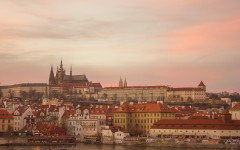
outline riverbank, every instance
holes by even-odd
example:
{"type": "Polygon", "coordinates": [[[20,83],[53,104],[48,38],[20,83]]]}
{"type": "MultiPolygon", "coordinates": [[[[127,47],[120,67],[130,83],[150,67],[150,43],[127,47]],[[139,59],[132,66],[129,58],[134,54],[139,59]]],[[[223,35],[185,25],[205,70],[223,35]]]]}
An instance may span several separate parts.
{"type": "Polygon", "coordinates": [[[195,143],[185,143],[181,144],[173,143],[169,144],[168,142],[168,144],[164,143],[144,143],[140,144],[134,143],[120,143],[122,144],[117,144],[115,145],[127,146],[144,147],[156,147],[173,148],[183,148],[200,149],[207,149],[205,148],[210,149],[240,149],[240,145],[232,144],[227,145],[223,144],[211,144],[195,143]]]}

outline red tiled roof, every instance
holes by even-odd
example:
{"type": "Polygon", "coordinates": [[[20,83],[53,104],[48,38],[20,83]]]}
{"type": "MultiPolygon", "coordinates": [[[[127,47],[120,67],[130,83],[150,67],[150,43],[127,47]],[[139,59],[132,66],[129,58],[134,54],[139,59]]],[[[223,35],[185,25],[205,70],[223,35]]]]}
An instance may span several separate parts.
{"type": "Polygon", "coordinates": [[[62,117],[64,118],[68,118],[72,115],[75,115],[76,113],[76,111],[74,110],[66,110],[63,115],[62,117]]]}
{"type": "Polygon", "coordinates": [[[102,89],[102,85],[99,83],[90,83],[90,85],[88,86],[93,87],[101,87],[102,89]]]}
{"type": "Polygon", "coordinates": [[[153,125],[152,129],[211,129],[228,130],[240,130],[240,121],[238,120],[233,120],[229,123],[225,123],[222,119],[211,119],[206,117],[205,118],[201,118],[177,119],[164,119],[160,120],[153,125]]]}
{"type": "Polygon", "coordinates": [[[94,115],[92,114],[106,114],[108,109],[108,106],[93,106],[95,107],[91,108],[90,113],[90,114],[94,115]]]}
{"type": "Polygon", "coordinates": [[[202,80],[198,86],[205,86],[203,82],[202,83],[202,80]]]}
{"type": "Polygon", "coordinates": [[[175,109],[172,109],[170,108],[166,105],[159,103],[145,103],[141,104],[124,104],[120,106],[121,107],[115,109],[115,112],[163,112],[174,113],[176,112],[175,109]]]}
{"type": "Polygon", "coordinates": [[[232,108],[229,110],[240,110],[240,103],[238,104],[237,104],[232,108]]]}
{"type": "Polygon", "coordinates": [[[104,89],[123,89],[136,88],[168,88],[168,86],[128,86],[126,87],[104,87],[104,89]]]}
{"type": "MultiPolygon", "coordinates": [[[[36,125],[36,130],[37,130],[41,133],[57,132],[65,132],[65,130],[57,126],[51,125],[42,124],[40,125],[36,125]]],[[[27,129],[27,125],[23,127],[19,132],[25,132],[27,129]]]]}
{"type": "Polygon", "coordinates": [[[13,113],[13,115],[16,110],[19,111],[19,115],[17,116],[20,116],[30,107],[26,106],[21,106],[17,108],[13,113]]]}
{"type": "Polygon", "coordinates": [[[187,87],[183,87],[185,88],[169,88],[169,91],[205,91],[203,89],[199,88],[187,87]]]}
{"type": "Polygon", "coordinates": [[[0,110],[0,119],[13,119],[13,115],[12,115],[6,110],[0,110]]]}
{"type": "Polygon", "coordinates": [[[70,105],[74,105],[73,104],[72,102],[64,102],[63,105],[68,105],[66,104],[70,105]]]}

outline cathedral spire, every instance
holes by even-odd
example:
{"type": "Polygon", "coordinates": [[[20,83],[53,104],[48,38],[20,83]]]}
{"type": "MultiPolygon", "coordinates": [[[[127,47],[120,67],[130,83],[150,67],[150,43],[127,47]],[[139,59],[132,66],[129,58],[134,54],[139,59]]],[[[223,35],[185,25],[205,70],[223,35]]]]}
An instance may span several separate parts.
{"type": "Polygon", "coordinates": [[[125,87],[127,87],[127,82],[125,77],[124,86],[125,87]]]}
{"type": "Polygon", "coordinates": [[[71,64],[70,71],[70,82],[72,79],[72,66],[71,64]]]}
{"type": "Polygon", "coordinates": [[[119,82],[119,87],[123,87],[123,82],[121,76],[119,82]]]}
{"type": "Polygon", "coordinates": [[[60,69],[60,71],[63,71],[63,68],[62,59],[61,57],[60,69]]]}
{"type": "Polygon", "coordinates": [[[53,85],[54,83],[54,77],[53,66],[51,66],[51,69],[49,79],[49,85],[53,85]]]}

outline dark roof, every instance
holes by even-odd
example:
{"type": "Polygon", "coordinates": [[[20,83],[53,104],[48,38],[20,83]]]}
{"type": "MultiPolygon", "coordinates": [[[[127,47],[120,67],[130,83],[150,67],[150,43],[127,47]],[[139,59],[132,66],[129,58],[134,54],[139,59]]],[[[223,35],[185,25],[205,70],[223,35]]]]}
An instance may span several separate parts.
{"type": "MultiPolygon", "coordinates": [[[[72,75],[72,80],[75,81],[87,81],[86,75],[72,75]]],[[[65,75],[64,78],[64,80],[70,80],[70,75],[65,75]]]]}

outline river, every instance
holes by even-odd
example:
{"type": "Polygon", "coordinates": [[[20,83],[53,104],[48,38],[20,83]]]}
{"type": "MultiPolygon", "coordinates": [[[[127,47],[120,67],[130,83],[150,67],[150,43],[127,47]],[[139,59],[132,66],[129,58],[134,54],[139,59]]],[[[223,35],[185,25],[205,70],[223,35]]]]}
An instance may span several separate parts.
{"type": "MultiPolygon", "coordinates": [[[[193,150],[193,148],[184,148],[160,147],[152,147],[128,146],[122,146],[118,145],[112,146],[114,145],[100,145],[88,144],[78,143],[77,145],[73,146],[36,146],[0,146],[0,150],[193,150]]],[[[203,149],[206,150],[208,149],[203,149]]],[[[210,149],[213,150],[215,149],[210,149]]]]}

